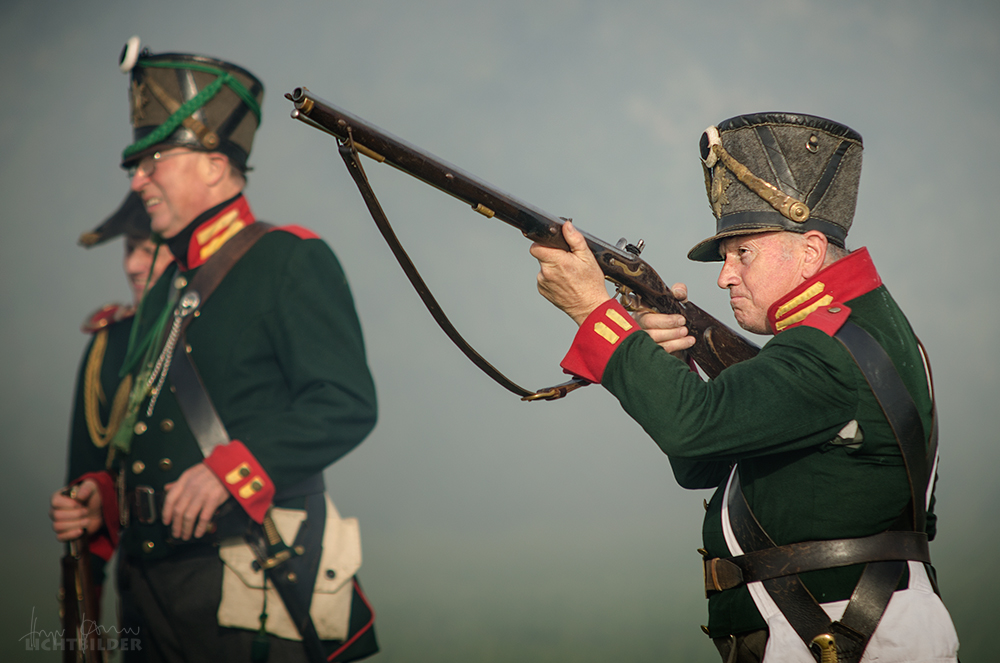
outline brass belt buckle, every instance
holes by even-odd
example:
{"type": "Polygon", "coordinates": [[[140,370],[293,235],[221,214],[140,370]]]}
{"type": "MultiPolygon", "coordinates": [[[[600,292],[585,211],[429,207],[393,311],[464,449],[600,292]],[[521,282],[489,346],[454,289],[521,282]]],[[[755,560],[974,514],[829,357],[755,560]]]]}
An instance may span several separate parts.
{"type": "Polygon", "coordinates": [[[717,566],[718,558],[703,559],[704,585],[707,599],[711,594],[721,591],[723,587],[719,586],[716,568],[717,566]]]}
{"type": "Polygon", "coordinates": [[[715,593],[736,587],[744,583],[742,571],[737,565],[727,559],[721,558],[708,558],[703,560],[704,582],[706,598],[715,593]]]}

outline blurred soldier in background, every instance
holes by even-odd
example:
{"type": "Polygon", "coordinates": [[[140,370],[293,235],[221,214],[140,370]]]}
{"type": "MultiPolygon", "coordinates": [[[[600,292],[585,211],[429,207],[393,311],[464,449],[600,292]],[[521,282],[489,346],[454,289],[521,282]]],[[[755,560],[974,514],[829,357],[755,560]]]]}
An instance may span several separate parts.
{"type": "Polygon", "coordinates": [[[263,84],[243,67],[211,57],[179,53],[152,54],[133,38],[122,52],[121,70],[129,74],[133,142],[123,153],[122,164],[150,216],[152,229],[170,249],[177,262],[142,298],[121,368],[133,381],[121,424],[111,440],[116,459],[111,470],[75,476],[78,504],[53,510],[61,540],[80,533],[82,523],[101,540],[120,541],[118,581],[127,627],[140,630],[141,652],[125,652],[126,659],[179,662],[356,660],[377,652],[372,611],[354,576],[362,560],[356,520],[341,519],[325,494],[322,470],[358,445],[375,425],[376,402],[359,323],[345,275],[328,245],[305,228],[258,223],[245,195],[247,162],[261,115],[263,84]]]}

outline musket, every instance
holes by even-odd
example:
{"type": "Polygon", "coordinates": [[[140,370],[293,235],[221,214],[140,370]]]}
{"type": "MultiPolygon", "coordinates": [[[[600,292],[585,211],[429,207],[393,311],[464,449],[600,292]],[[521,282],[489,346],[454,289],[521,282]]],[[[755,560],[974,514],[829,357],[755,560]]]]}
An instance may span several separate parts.
{"type": "MultiPolygon", "coordinates": [[[[106,663],[108,651],[102,645],[99,625],[99,604],[94,586],[86,531],[79,539],[67,542],[65,554],[62,559],[62,582],[59,593],[60,607],[64,638],[73,642],[63,642],[63,663],[106,663]]],[[[75,500],[76,485],[62,492],[75,500]]]]}
{"type": "MultiPolygon", "coordinates": [[[[285,96],[295,105],[291,117],[336,137],[342,147],[347,145],[379,163],[386,163],[470,205],[473,210],[489,218],[497,218],[520,230],[524,236],[535,242],[568,250],[561,228],[564,220],[517,199],[423,150],[382,130],[370,123],[317,97],[306,88],[300,87],[285,96]]],[[[684,316],[689,332],[696,340],[695,345],[688,351],[708,377],[714,378],[726,367],[753,357],[760,351],[758,347],[689,301],[678,301],[657,273],[639,256],[644,242],[630,244],[623,239],[615,246],[582,232],[606,278],[614,284],[624,306],[632,311],[645,309],[684,316]]]]}

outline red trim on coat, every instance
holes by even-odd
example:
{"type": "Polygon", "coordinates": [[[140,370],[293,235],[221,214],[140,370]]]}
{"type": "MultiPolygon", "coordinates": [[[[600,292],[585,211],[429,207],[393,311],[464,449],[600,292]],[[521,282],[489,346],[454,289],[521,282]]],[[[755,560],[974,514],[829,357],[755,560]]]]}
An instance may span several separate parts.
{"type": "Polygon", "coordinates": [[[270,232],[279,231],[287,232],[296,236],[302,239],[319,239],[318,235],[312,231],[301,226],[292,224],[273,228],[270,232]]]}
{"type": "Polygon", "coordinates": [[[366,632],[373,627],[375,619],[375,613],[370,603],[361,589],[356,577],[352,578],[353,588],[361,599],[369,611],[370,617],[369,621],[332,653],[327,657],[327,661],[332,661],[343,652],[366,632]]]}
{"type": "Polygon", "coordinates": [[[872,291],[883,284],[866,248],[862,248],[826,267],[770,306],[768,312],[768,323],[774,334],[804,324],[820,329],[828,333],[835,333],[847,318],[851,310],[844,303],[872,291]],[[819,319],[811,319],[819,313],[819,319]]]}
{"type": "Polygon", "coordinates": [[[255,222],[255,217],[245,196],[241,195],[231,203],[207,220],[198,225],[190,237],[186,259],[186,265],[182,266],[184,272],[203,265],[230,238],[245,227],[255,222]]]}
{"type": "Polygon", "coordinates": [[[86,334],[93,334],[119,321],[132,317],[135,313],[135,308],[130,305],[112,303],[104,306],[93,313],[81,326],[81,331],[86,334]]]}

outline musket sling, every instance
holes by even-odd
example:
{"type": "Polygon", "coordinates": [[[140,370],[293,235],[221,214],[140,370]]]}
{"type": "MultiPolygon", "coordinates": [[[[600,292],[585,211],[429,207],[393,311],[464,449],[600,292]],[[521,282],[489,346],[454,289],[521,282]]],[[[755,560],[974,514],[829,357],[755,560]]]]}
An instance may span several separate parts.
{"type": "Polygon", "coordinates": [[[448,337],[472,362],[492,379],[509,391],[519,396],[523,401],[560,399],[575,389],[591,383],[580,378],[575,378],[559,385],[533,392],[513,382],[478,353],[461,335],[448,318],[432,294],[395,234],[367,178],[358,156],[358,147],[352,140],[339,141],[339,151],[368,208],[373,220],[402,269],[435,321],[448,337]]]}

